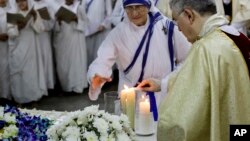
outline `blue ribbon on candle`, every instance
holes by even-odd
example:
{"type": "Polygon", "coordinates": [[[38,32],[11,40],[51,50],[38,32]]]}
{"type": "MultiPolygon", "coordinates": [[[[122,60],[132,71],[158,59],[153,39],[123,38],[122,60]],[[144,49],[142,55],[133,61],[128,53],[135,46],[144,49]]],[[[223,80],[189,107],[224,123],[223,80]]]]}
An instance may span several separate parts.
{"type": "Polygon", "coordinates": [[[158,121],[158,113],[156,101],[155,97],[154,92],[147,92],[148,97],[149,95],[150,105],[150,112],[153,112],[154,121],[158,121]]]}

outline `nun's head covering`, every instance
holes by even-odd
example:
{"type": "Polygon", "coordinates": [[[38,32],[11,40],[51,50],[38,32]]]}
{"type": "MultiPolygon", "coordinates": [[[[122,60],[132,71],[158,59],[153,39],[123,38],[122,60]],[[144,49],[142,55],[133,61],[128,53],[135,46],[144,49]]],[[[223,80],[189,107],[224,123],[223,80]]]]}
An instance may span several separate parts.
{"type": "MultiPolygon", "coordinates": [[[[29,11],[33,8],[33,4],[32,0],[26,0],[28,5],[28,11],[29,11]]],[[[21,10],[18,6],[17,1],[15,6],[17,11],[21,11],[21,10]]]]}
{"type": "Polygon", "coordinates": [[[6,6],[4,7],[0,7],[2,9],[8,8],[7,9],[11,8],[12,4],[11,6],[12,2],[11,4],[12,1],[10,0],[6,0],[6,6]]]}
{"type": "Polygon", "coordinates": [[[152,7],[151,6],[151,1],[149,0],[123,0],[123,5],[124,9],[126,6],[133,5],[143,5],[147,7],[148,8],[152,7]]]}
{"type": "Polygon", "coordinates": [[[16,2],[16,0],[7,0],[6,3],[7,1],[6,6],[4,9],[8,11],[6,12],[12,13],[16,13],[16,8],[17,10],[16,5],[17,7],[16,2]]]}

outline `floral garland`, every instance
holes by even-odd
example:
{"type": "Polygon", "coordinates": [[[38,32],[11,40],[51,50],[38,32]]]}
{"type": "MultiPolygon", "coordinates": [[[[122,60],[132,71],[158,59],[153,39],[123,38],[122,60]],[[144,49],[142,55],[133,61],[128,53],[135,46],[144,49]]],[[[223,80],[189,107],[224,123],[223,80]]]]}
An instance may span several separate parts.
{"type": "Polygon", "coordinates": [[[48,129],[47,134],[50,141],[59,141],[63,140],[70,141],[135,141],[135,134],[129,125],[128,117],[122,114],[121,116],[113,115],[106,113],[102,110],[98,110],[100,106],[91,106],[86,108],[82,111],[72,112],[58,120],[55,124],[48,129]]]}
{"type": "Polygon", "coordinates": [[[20,141],[27,140],[34,140],[45,141],[48,139],[46,133],[47,129],[52,125],[52,121],[46,118],[42,118],[38,116],[31,116],[26,113],[23,113],[19,111],[20,110],[15,107],[6,106],[4,107],[0,107],[0,140],[16,140],[20,141]]]}
{"type": "MultiPolygon", "coordinates": [[[[87,107],[82,111],[64,113],[55,120],[50,120],[46,118],[41,118],[40,114],[32,116],[32,112],[37,110],[27,110],[27,113],[21,111],[15,107],[5,106],[7,107],[0,107],[0,140],[7,141],[15,140],[20,141],[26,140],[35,141],[47,141],[45,140],[54,141],[117,141],[135,141],[135,134],[129,124],[128,117],[122,114],[121,116],[113,115],[107,113],[102,110],[99,110],[99,106],[93,106],[87,107]]],[[[59,113],[54,113],[57,115],[59,113]]]]}

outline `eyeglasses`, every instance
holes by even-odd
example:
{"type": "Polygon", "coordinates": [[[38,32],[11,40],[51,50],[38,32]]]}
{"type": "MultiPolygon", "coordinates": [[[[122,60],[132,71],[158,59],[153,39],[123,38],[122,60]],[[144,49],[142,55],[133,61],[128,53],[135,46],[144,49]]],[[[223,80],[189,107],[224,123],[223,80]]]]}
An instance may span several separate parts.
{"type": "Polygon", "coordinates": [[[125,7],[125,11],[128,13],[133,13],[131,12],[135,11],[139,13],[144,12],[146,9],[147,8],[143,5],[132,5],[134,6],[129,6],[125,7]]]}
{"type": "MultiPolygon", "coordinates": [[[[182,11],[175,15],[176,16],[173,15],[172,14],[173,20],[173,22],[176,26],[177,24],[177,22],[180,16],[183,14],[184,10],[182,10],[182,11]]],[[[175,12],[171,13],[173,14],[175,12]]]]}

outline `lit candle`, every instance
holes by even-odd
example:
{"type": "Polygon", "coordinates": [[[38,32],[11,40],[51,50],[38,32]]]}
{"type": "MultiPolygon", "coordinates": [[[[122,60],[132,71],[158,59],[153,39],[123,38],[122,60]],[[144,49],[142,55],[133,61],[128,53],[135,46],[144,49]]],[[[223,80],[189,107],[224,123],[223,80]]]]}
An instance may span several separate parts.
{"type": "Polygon", "coordinates": [[[148,100],[148,99],[145,100],[140,102],[139,105],[139,112],[145,114],[149,114],[150,112],[150,104],[148,100]]]}
{"type": "Polygon", "coordinates": [[[123,113],[127,115],[130,122],[131,127],[134,128],[134,123],[135,107],[135,89],[133,88],[129,88],[125,86],[124,87],[126,88],[121,91],[121,93],[120,98],[122,106],[122,109],[123,113]]]}
{"type": "Polygon", "coordinates": [[[138,109],[135,120],[135,132],[140,135],[146,135],[153,134],[154,132],[154,123],[155,125],[152,114],[150,111],[150,103],[148,98],[143,95],[141,97],[137,97],[139,98],[138,103],[139,101],[138,106],[139,106],[138,109]]]}

